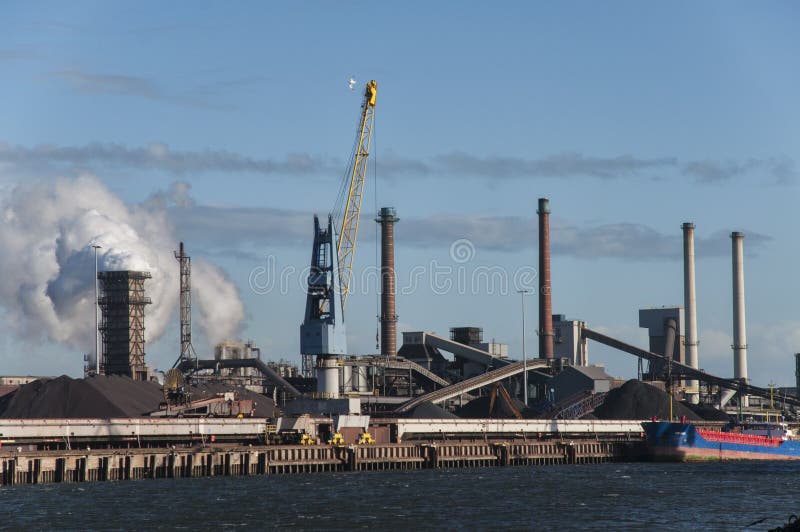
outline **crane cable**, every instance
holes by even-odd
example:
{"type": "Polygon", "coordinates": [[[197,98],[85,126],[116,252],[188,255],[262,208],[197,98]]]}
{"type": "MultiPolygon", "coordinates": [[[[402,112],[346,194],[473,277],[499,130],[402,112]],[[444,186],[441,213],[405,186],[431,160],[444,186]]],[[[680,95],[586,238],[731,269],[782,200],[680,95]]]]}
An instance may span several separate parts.
{"type": "Polygon", "coordinates": [[[359,147],[359,133],[361,122],[361,115],[358,116],[356,128],[356,135],[348,162],[342,175],[340,186],[331,214],[333,221],[333,226],[335,231],[340,226],[340,222],[344,215],[344,210],[346,202],[345,200],[350,188],[351,174],[351,170],[354,165],[357,151],[359,147]]]}

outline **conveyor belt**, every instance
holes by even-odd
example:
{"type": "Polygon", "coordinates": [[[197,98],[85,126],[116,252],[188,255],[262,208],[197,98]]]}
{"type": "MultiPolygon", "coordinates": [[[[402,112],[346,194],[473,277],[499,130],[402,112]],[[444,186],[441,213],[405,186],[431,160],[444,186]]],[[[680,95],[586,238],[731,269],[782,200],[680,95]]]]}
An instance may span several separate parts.
{"type": "Polygon", "coordinates": [[[488,352],[430,333],[424,333],[424,342],[426,346],[434,347],[448,352],[460,358],[462,358],[490,367],[497,367],[506,366],[512,363],[511,361],[493,356],[488,352]]]}
{"type": "MultiPolygon", "coordinates": [[[[773,394],[769,389],[753,386],[737,380],[715,376],[694,368],[677,362],[661,355],[639,348],[590,329],[584,328],[582,333],[584,338],[591,339],[608,346],[644,359],[671,365],[671,371],[673,375],[678,375],[695,379],[705,382],[716,384],[721,387],[737,391],[743,394],[757,396],[770,399],[773,394]]],[[[781,401],[800,407],[800,399],[791,396],[781,397],[781,401]]]]}
{"type": "MultiPolygon", "coordinates": [[[[525,368],[523,361],[510,363],[500,368],[457,383],[430,393],[419,396],[405,403],[396,409],[395,413],[402,413],[407,412],[425,402],[438,403],[442,402],[465,393],[523,372],[525,368]]],[[[529,371],[547,366],[548,362],[540,359],[527,361],[527,370],[529,371]]]]}
{"type": "Polygon", "coordinates": [[[389,358],[383,363],[387,368],[396,369],[409,369],[412,371],[417,373],[429,381],[442,387],[449,386],[451,383],[422,366],[399,356],[389,358]]]}
{"type": "Polygon", "coordinates": [[[303,394],[266,364],[259,359],[251,358],[249,359],[232,359],[183,361],[179,366],[182,371],[189,369],[241,368],[248,367],[256,368],[262,375],[266,379],[274,385],[280,388],[288,395],[292,397],[301,397],[303,394]]]}

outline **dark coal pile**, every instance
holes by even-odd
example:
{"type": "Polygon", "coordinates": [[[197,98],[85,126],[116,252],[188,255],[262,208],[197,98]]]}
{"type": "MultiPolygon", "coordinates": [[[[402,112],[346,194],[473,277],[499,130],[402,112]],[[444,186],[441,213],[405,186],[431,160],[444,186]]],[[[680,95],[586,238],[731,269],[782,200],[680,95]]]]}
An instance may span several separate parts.
{"type": "Polygon", "coordinates": [[[406,417],[417,419],[456,419],[459,417],[430,402],[425,402],[413,409],[406,417]]]}
{"type": "MultiPolygon", "coordinates": [[[[621,387],[611,390],[607,395],[602,405],[595,409],[594,414],[598,419],[651,419],[654,415],[661,419],[670,419],[670,397],[667,393],[645,383],[635,380],[629,380],[621,387]]],[[[687,420],[697,421],[703,419],[679,401],[673,401],[672,411],[673,417],[678,418],[685,416],[687,420]]]]}
{"type": "MultiPolygon", "coordinates": [[[[460,408],[456,410],[455,414],[459,417],[464,418],[477,419],[481,418],[502,419],[515,419],[516,417],[508,402],[499,394],[496,398],[491,413],[489,410],[491,400],[489,396],[478,397],[460,408]]],[[[513,407],[525,417],[529,417],[529,413],[522,401],[512,398],[513,407]]]]}
{"type": "MultiPolygon", "coordinates": [[[[100,418],[141,417],[159,409],[164,398],[161,386],[154,382],[135,381],[125,376],[99,376],[82,379],[72,379],[66,375],[53,379],[41,379],[22,386],[10,394],[0,397],[0,418],[100,418]]],[[[191,401],[215,396],[226,391],[235,391],[238,399],[248,399],[254,401],[256,417],[274,417],[275,405],[271,399],[246,389],[214,384],[190,386],[191,401]]]]}
{"type": "Polygon", "coordinates": [[[688,403],[684,404],[704,420],[709,421],[720,421],[727,422],[731,421],[731,417],[727,414],[710,405],[702,404],[696,405],[688,403]]]}
{"type": "Polygon", "coordinates": [[[84,379],[73,379],[67,376],[63,376],[53,379],[41,379],[22,386],[14,392],[0,398],[0,418],[93,418],[138,417],[158,408],[163,398],[161,388],[157,383],[136,381],[122,376],[101,376],[84,379]]]}

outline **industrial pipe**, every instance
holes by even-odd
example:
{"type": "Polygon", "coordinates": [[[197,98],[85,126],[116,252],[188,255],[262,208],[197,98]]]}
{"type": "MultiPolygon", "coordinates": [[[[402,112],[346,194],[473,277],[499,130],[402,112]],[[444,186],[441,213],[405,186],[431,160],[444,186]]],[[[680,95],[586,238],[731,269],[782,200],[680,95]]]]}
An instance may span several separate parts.
{"type": "Polygon", "coordinates": [[[664,350],[663,355],[669,358],[673,358],[674,349],[676,336],[677,324],[676,320],[673,318],[667,318],[664,323],[664,350]]]}

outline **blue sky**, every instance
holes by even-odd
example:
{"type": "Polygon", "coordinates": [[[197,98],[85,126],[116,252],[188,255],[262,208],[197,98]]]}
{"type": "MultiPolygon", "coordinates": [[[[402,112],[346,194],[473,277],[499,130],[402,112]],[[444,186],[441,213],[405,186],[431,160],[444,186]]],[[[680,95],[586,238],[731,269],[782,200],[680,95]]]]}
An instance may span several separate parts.
{"type": "MultiPolygon", "coordinates": [[[[536,198],[548,196],[552,204],[554,309],[643,346],[647,338],[637,326],[637,308],[682,303],[681,222],[697,224],[697,271],[701,366],[722,376],[732,373],[729,231],[745,231],[750,374],[756,384],[793,384],[793,351],[800,351],[795,207],[798,199],[800,6],[793,2],[555,3],[306,3],[6,2],[0,9],[0,195],[9,196],[15,186],[89,173],[130,206],[162,193],[173,236],[185,239],[192,255],[220,266],[240,292],[246,316],[238,334],[262,345],[268,357],[296,359],[305,297],[295,281],[288,293],[255,294],[248,284],[251,273],[271,256],[279,267],[305,267],[311,242],[311,213],[330,211],[351,149],[363,82],[376,78],[379,86],[372,168],[356,265],[361,271],[375,264],[373,211],[389,204],[398,209],[398,274],[401,288],[416,267],[448,266],[472,276],[479,265],[513,272],[536,263],[536,198]],[[476,252],[467,264],[454,263],[449,248],[458,239],[470,239],[476,252]],[[353,75],[360,89],[351,93],[345,81],[353,75]]],[[[483,325],[486,336],[510,343],[512,354],[521,351],[518,296],[479,290],[436,295],[428,284],[398,298],[400,329],[445,331],[453,325],[483,325]]],[[[81,346],[5,328],[2,373],[79,373],[81,346]]],[[[351,351],[361,353],[374,350],[375,293],[371,288],[347,304],[351,351]]],[[[148,359],[166,368],[177,355],[177,328],[172,321],[162,337],[148,344],[148,359]]],[[[623,377],[635,374],[636,359],[590,345],[590,358],[623,377]]],[[[7,323],[24,310],[10,297],[0,303],[7,323]]],[[[537,322],[535,298],[529,299],[529,332],[537,322]]],[[[208,352],[208,341],[199,336],[197,350],[208,352]]]]}

